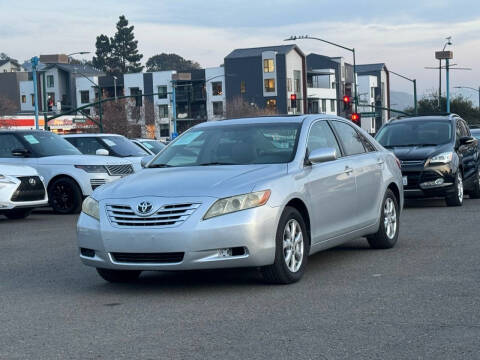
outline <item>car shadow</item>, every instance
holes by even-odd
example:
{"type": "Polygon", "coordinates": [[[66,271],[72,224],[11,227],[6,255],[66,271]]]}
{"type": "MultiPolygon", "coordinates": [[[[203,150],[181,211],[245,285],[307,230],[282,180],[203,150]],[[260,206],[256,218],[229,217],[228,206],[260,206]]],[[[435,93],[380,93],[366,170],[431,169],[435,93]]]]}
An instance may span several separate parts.
{"type": "Polygon", "coordinates": [[[446,204],[444,199],[440,198],[434,198],[432,199],[405,199],[405,208],[422,208],[441,207],[446,207],[446,204]]]}

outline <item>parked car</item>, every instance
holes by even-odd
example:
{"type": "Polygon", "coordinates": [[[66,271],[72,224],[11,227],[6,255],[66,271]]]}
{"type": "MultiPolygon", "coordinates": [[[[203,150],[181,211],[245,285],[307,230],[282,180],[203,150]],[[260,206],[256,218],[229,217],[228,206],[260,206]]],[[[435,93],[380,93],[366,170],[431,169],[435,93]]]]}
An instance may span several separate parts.
{"type": "Polygon", "coordinates": [[[79,150],[82,154],[91,155],[98,155],[113,156],[123,158],[127,158],[134,164],[136,172],[141,169],[140,163],[143,157],[150,155],[148,152],[140,148],[124,136],[115,134],[70,134],[63,137],[79,150]]]}
{"type": "Polygon", "coordinates": [[[83,155],[72,145],[60,136],[46,131],[25,130],[13,131],[0,131],[0,162],[19,165],[27,165],[35,168],[44,179],[48,194],[49,202],[55,212],[60,213],[76,213],[80,211],[83,198],[91,194],[94,189],[101,185],[121,178],[134,172],[132,163],[128,160],[111,157],[104,157],[83,155]]]}
{"type": "Polygon", "coordinates": [[[160,141],[155,140],[151,139],[131,139],[131,141],[142,149],[146,152],[151,155],[155,155],[165,148],[166,145],[160,141]]]}
{"type": "Polygon", "coordinates": [[[177,138],[147,164],[142,172],[98,189],[84,202],[77,229],[80,258],[86,265],[93,266],[105,280],[115,282],[135,280],[143,270],[174,270],[240,267],[261,267],[265,280],[276,283],[289,283],[299,280],[304,273],[308,255],[365,235],[373,248],[390,248],[395,245],[399,232],[399,218],[403,203],[402,175],[395,155],[383,148],[364,131],[343,118],[318,115],[256,118],[203,123],[192,128],[177,138]]]}
{"type": "Polygon", "coordinates": [[[401,161],[405,197],[444,197],[448,206],[462,206],[465,193],[474,198],[480,198],[479,152],[476,139],[472,136],[466,122],[457,115],[452,115],[446,116],[428,116],[397,119],[383,126],[379,131],[376,138],[384,147],[391,150],[401,161]]]}
{"type": "Polygon", "coordinates": [[[22,219],[27,217],[34,208],[45,206],[49,203],[46,190],[42,178],[34,168],[26,166],[0,164],[0,214],[12,219],[22,219]]]}

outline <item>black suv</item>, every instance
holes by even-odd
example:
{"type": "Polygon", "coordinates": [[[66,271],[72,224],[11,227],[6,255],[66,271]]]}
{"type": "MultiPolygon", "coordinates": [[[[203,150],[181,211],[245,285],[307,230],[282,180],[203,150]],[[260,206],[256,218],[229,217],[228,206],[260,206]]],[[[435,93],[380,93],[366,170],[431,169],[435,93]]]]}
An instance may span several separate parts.
{"type": "Polygon", "coordinates": [[[394,152],[401,162],[405,197],[444,197],[448,206],[462,206],[465,192],[472,198],[480,198],[479,167],[479,150],[477,146],[478,142],[471,134],[467,123],[457,115],[452,114],[447,116],[427,116],[396,119],[386,124],[381,128],[376,136],[376,140],[386,148],[394,152]]]}

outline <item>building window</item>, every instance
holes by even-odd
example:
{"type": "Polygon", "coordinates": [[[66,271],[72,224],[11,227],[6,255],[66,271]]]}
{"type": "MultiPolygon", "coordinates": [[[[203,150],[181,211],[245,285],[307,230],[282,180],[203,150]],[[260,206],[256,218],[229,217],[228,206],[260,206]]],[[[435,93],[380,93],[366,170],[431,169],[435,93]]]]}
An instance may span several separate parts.
{"type": "Polygon", "coordinates": [[[276,110],[276,108],[277,104],[276,99],[268,99],[266,103],[267,109],[272,110],[276,110]]]}
{"type": "Polygon", "coordinates": [[[168,105],[164,104],[165,105],[159,105],[159,117],[162,118],[168,118],[169,116],[169,112],[168,105]]]}
{"type": "Polygon", "coordinates": [[[334,82],[331,83],[331,88],[334,89],[336,88],[336,83],[334,82]]]}
{"type": "Polygon", "coordinates": [[[87,90],[85,91],[80,91],[80,98],[81,104],[86,104],[90,102],[89,95],[89,91],[87,90]]]}
{"type": "Polygon", "coordinates": [[[373,87],[371,87],[371,98],[374,98],[375,96],[375,88],[373,87]]]}
{"type": "Polygon", "coordinates": [[[330,101],[330,111],[332,112],[336,112],[335,105],[335,101],[336,100],[332,99],[330,101]]]}
{"type": "Polygon", "coordinates": [[[265,92],[275,92],[275,79],[266,79],[264,80],[265,92]]]}
{"type": "Polygon", "coordinates": [[[54,87],[54,76],[52,75],[47,75],[46,79],[47,81],[47,87],[52,88],[50,87],[54,87]]]}
{"type": "Polygon", "coordinates": [[[264,59],[264,72],[266,73],[270,73],[274,72],[274,60],[272,59],[264,59]]]}
{"type": "Polygon", "coordinates": [[[137,87],[133,88],[130,88],[130,94],[133,96],[135,96],[135,106],[140,107],[142,106],[142,91],[137,87]]]}
{"type": "Polygon", "coordinates": [[[55,93],[51,92],[48,92],[47,95],[47,105],[48,111],[52,111],[54,106],[55,106],[55,93]]]}
{"type": "Polygon", "coordinates": [[[32,106],[35,106],[35,98],[34,94],[31,94],[31,102],[32,106]]]}
{"type": "Polygon", "coordinates": [[[167,97],[167,86],[158,86],[158,99],[166,99],[167,97]]]}
{"type": "Polygon", "coordinates": [[[25,104],[26,102],[26,95],[22,95],[21,100],[21,102],[25,104]]]}
{"type": "Polygon", "coordinates": [[[326,99],[322,99],[322,113],[326,113],[326,99]]]}
{"type": "Polygon", "coordinates": [[[295,92],[300,92],[300,79],[296,78],[295,81],[295,92]]]}
{"type": "Polygon", "coordinates": [[[160,132],[160,137],[169,137],[170,135],[170,124],[160,124],[159,130],[160,132]]]}
{"type": "Polygon", "coordinates": [[[292,91],[292,80],[291,78],[287,78],[287,91],[290,92],[292,91]]]}
{"type": "Polygon", "coordinates": [[[217,101],[219,102],[213,102],[213,115],[223,116],[223,102],[221,101],[217,101]]]}
{"type": "Polygon", "coordinates": [[[213,96],[223,95],[221,94],[223,94],[222,83],[223,82],[213,82],[211,83],[213,96]]]}
{"type": "Polygon", "coordinates": [[[246,87],[245,80],[241,80],[240,89],[240,91],[242,94],[246,92],[246,87]]]}

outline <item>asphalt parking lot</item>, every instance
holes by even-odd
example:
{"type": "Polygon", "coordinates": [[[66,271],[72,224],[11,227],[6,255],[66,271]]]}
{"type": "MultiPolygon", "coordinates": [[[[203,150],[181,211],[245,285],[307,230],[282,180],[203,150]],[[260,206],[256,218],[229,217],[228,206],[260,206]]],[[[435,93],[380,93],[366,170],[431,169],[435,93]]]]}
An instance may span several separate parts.
{"type": "Polygon", "coordinates": [[[77,257],[75,242],[75,216],[56,216],[45,210],[34,214],[26,220],[12,221],[0,217],[0,359],[294,359],[478,359],[480,355],[480,220],[480,200],[467,200],[462,208],[447,208],[441,200],[410,202],[403,214],[400,238],[396,248],[389,250],[370,250],[365,240],[359,239],[340,247],[310,257],[307,271],[301,282],[286,286],[264,285],[255,270],[241,270],[165,273],[144,273],[138,283],[117,285],[104,282],[93,269],[83,266],[77,257]]]}

